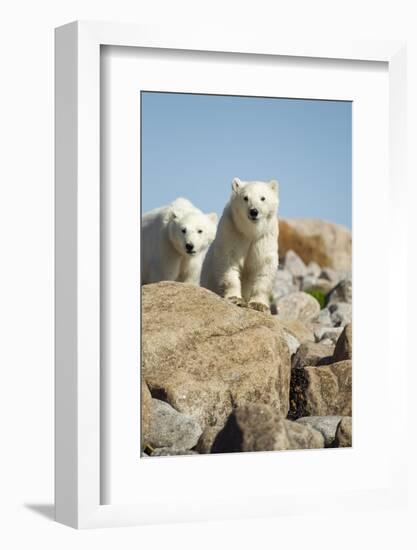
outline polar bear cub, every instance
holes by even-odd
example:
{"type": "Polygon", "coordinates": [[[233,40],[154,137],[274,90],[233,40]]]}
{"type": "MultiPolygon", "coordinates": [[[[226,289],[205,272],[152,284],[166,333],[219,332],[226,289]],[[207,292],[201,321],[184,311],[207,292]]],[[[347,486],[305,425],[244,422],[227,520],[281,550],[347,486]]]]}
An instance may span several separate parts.
{"type": "Polygon", "coordinates": [[[235,177],[232,182],[232,194],[229,202],[225,207],[218,226],[216,237],[209,249],[203,264],[201,279],[201,285],[211,290],[238,305],[246,305],[260,311],[269,311],[270,293],[278,265],[278,234],[277,211],[279,202],[278,195],[278,183],[274,180],[269,182],[253,181],[244,182],[235,177]]]}
{"type": "Polygon", "coordinates": [[[142,218],[141,263],[142,284],[146,284],[166,280],[191,283],[199,285],[202,263],[208,247],[215,237],[217,220],[217,214],[205,214],[193,205],[188,199],[178,198],[169,205],[158,208],[144,214],[142,218]]]}

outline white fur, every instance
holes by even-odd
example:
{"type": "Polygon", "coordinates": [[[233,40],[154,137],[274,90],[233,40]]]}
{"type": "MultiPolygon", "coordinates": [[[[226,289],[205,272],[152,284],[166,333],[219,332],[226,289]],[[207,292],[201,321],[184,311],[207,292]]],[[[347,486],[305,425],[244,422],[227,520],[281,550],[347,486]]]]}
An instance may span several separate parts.
{"type": "Polygon", "coordinates": [[[218,226],[216,238],[209,248],[202,268],[201,285],[228,299],[242,299],[250,305],[262,304],[269,307],[271,290],[278,263],[278,225],[277,221],[278,195],[278,185],[277,181],[263,182],[257,181],[243,182],[236,177],[232,183],[232,196],[224,210],[218,226]],[[258,217],[255,222],[249,217],[251,208],[258,210],[258,217]]]}
{"type": "Polygon", "coordinates": [[[141,262],[142,284],[146,284],[166,280],[199,284],[202,263],[208,247],[215,237],[217,218],[216,214],[204,214],[189,201],[183,198],[178,198],[172,204],[158,208],[146,213],[142,217],[141,262]],[[193,245],[194,254],[187,253],[186,244],[193,245]]]}

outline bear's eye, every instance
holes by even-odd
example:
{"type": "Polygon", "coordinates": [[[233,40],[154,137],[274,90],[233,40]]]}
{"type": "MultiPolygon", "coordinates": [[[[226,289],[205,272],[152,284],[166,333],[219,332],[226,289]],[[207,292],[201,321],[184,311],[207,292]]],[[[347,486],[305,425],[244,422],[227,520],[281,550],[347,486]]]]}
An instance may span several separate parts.
{"type": "Polygon", "coordinates": [[[185,235],[186,231],[186,228],[182,228],[181,232],[182,230],[182,234],[183,232],[185,235]]]}
{"type": "Polygon", "coordinates": [[[201,228],[200,230],[199,228],[198,233],[200,233],[201,235],[202,231],[201,228]]]}
{"type": "Polygon", "coordinates": [[[244,198],[244,201],[248,202],[246,201],[248,201],[248,197],[246,195],[244,198]]]}
{"type": "Polygon", "coordinates": [[[265,197],[261,197],[261,201],[265,201],[265,197]]]}

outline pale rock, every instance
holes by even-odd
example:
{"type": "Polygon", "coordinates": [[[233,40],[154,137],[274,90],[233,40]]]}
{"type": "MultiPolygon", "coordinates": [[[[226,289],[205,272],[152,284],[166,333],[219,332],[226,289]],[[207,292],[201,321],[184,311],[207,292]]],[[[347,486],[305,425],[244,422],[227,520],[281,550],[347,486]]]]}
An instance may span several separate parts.
{"type": "Polygon", "coordinates": [[[337,342],[343,330],[343,327],[331,327],[319,325],[315,327],[314,332],[316,342],[321,342],[324,340],[330,340],[334,345],[337,342]]]}
{"type": "Polygon", "coordinates": [[[325,447],[331,447],[335,445],[336,433],[337,428],[342,417],[340,416],[309,416],[300,418],[295,421],[304,425],[308,425],[312,428],[318,431],[323,435],[324,439],[325,447]]]}
{"type": "Polygon", "coordinates": [[[174,449],[192,449],[197,443],[202,432],[201,428],[197,421],[192,417],[177,411],[167,403],[153,398],[153,417],[149,431],[148,444],[153,448],[163,448],[168,447],[174,449]]]}
{"type": "Polygon", "coordinates": [[[333,326],[338,327],[343,327],[348,324],[352,322],[352,305],[349,303],[340,302],[338,303],[331,304],[326,308],[329,310],[331,319],[333,326]]]}
{"type": "Polygon", "coordinates": [[[311,275],[317,278],[319,278],[320,275],[322,270],[320,266],[317,262],[312,261],[308,263],[307,268],[307,275],[311,275]]]}
{"type": "Polygon", "coordinates": [[[282,298],[277,302],[278,312],[278,318],[284,320],[294,320],[309,321],[318,315],[320,311],[320,306],[317,300],[308,294],[300,291],[301,292],[295,292],[282,298]]]}
{"type": "Polygon", "coordinates": [[[284,268],[291,273],[293,277],[298,278],[304,278],[307,274],[307,269],[304,263],[300,257],[292,250],[288,250],[285,255],[284,262],[284,268]]]}

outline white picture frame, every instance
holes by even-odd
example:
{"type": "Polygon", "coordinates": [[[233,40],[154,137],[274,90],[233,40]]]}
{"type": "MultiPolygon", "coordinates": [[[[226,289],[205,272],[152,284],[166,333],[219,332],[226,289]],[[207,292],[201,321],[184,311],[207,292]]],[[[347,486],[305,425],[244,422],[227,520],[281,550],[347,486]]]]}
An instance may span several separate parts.
{"type": "MultiPolygon", "coordinates": [[[[254,512],[243,505],[232,507],[234,501],[222,499],[198,506],[193,514],[186,513],[187,508],[166,496],[166,505],[159,516],[151,505],[147,510],[134,504],[101,504],[101,465],[100,336],[100,49],[102,45],[214,52],[223,52],[343,60],[380,61],[388,63],[389,79],[389,132],[390,192],[396,200],[391,219],[398,240],[405,230],[402,219],[402,191],[405,187],[404,171],[405,131],[405,45],[400,42],[376,41],[329,42],[323,41],[289,43],[273,36],[255,33],[248,37],[236,31],[217,29],[214,37],[209,28],[180,29],[107,23],[75,22],[56,29],[56,241],[56,419],[56,490],[55,501],[57,521],[78,528],[129,525],[149,522],[215,518],[287,513],[292,510],[307,511],[314,503],[315,511],[327,506],[327,495],[306,492],[290,495],[283,501],[268,502],[254,512]]],[[[404,435],[399,430],[395,455],[390,455],[387,483],[383,490],[365,490],[351,494],[342,490],[337,498],[344,508],[372,505],[392,505],[404,498],[406,479],[401,467],[404,435]]],[[[395,388],[401,393],[405,386],[405,359],[400,352],[396,368],[395,388]]],[[[390,314],[405,319],[403,304],[390,299],[390,314]]],[[[405,409],[403,405],[394,411],[397,426],[404,425],[405,409]]]]}

